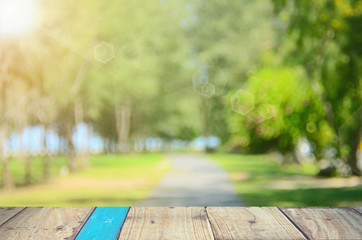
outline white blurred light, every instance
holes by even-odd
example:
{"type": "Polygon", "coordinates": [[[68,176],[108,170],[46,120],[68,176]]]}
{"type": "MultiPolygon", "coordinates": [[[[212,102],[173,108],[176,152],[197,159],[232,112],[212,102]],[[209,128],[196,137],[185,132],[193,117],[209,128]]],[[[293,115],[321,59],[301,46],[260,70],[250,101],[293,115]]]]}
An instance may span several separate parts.
{"type": "Polygon", "coordinates": [[[5,36],[14,36],[24,34],[31,30],[36,22],[37,12],[37,8],[35,0],[0,0],[0,35],[5,36]]]}
{"type": "Polygon", "coordinates": [[[311,152],[311,148],[308,142],[302,142],[300,145],[300,151],[304,156],[308,156],[311,152]]]}

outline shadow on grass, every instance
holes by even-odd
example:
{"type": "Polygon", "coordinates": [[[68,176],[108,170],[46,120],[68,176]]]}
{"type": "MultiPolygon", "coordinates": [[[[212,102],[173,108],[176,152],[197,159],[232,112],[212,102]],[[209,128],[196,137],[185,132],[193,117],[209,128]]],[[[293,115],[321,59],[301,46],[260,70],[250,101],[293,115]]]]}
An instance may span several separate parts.
{"type": "Polygon", "coordinates": [[[351,203],[356,206],[362,204],[362,187],[346,187],[344,188],[314,188],[306,189],[284,190],[268,190],[266,189],[262,191],[247,193],[243,193],[243,197],[250,205],[255,206],[351,206],[351,203]]]}
{"type": "Polygon", "coordinates": [[[248,205],[253,206],[353,206],[362,205],[362,187],[360,183],[358,186],[339,186],[319,188],[311,181],[303,181],[302,176],[312,180],[314,179],[316,183],[323,180],[314,177],[318,171],[318,167],[314,165],[303,165],[289,164],[281,165],[272,157],[265,155],[242,155],[219,154],[208,155],[221,165],[227,171],[231,174],[247,173],[246,178],[242,180],[236,178],[232,178],[237,191],[242,197],[248,205]],[[286,183],[290,183],[291,186],[294,185],[294,189],[269,188],[272,183],[278,184],[278,180],[282,180],[286,183]],[[299,176],[299,181],[292,180],[299,176]]]}

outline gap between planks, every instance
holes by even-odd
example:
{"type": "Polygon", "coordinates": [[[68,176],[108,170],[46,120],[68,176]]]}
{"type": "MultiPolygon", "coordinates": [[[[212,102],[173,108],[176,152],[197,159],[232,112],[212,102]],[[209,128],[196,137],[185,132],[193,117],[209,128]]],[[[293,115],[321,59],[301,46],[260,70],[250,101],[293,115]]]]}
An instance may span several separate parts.
{"type": "Polygon", "coordinates": [[[359,213],[362,214],[362,206],[360,207],[354,207],[353,209],[359,213]]]}
{"type": "Polygon", "coordinates": [[[299,227],[299,225],[294,222],[280,207],[277,207],[282,214],[293,224],[295,228],[299,230],[307,240],[310,240],[309,236],[299,227]]]}
{"type": "Polygon", "coordinates": [[[120,234],[119,240],[125,240],[136,239],[140,240],[167,239],[205,239],[209,240],[244,239],[309,239],[297,229],[281,211],[275,207],[178,207],[131,207],[120,234]]]}
{"type": "MultiPolygon", "coordinates": [[[[139,207],[131,207],[126,215],[126,219],[120,230],[118,240],[129,239],[205,239],[209,240],[242,239],[253,239],[257,238],[268,239],[308,239],[321,238],[362,239],[362,228],[360,224],[362,217],[361,208],[332,208],[326,207],[310,208],[244,207],[180,207],[176,208],[158,207],[143,208],[139,207]],[[135,214],[138,210],[139,215],[135,214]],[[143,225],[147,226],[144,230],[143,225]]],[[[0,230],[0,235],[6,239],[19,239],[19,237],[32,237],[36,239],[56,239],[61,236],[67,239],[75,239],[96,208],[0,208],[0,230]],[[78,219],[76,222],[74,217],[78,219]]]]}
{"type": "Polygon", "coordinates": [[[80,232],[83,228],[84,226],[92,215],[97,207],[92,207],[91,209],[85,217],[83,221],[78,227],[78,228],[74,230],[73,234],[69,237],[69,240],[75,240],[77,236],[78,236],[80,232]]]}
{"type": "Polygon", "coordinates": [[[0,207],[0,227],[4,224],[10,220],[15,216],[25,209],[25,207],[0,207]]]}
{"type": "Polygon", "coordinates": [[[92,208],[88,207],[68,207],[64,208],[54,207],[29,207],[16,214],[7,222],[0,226],[0,233],[1,239],[11,240],[22,239],[43,239],[47,240],[60,239],[71,239],[73,234],[75,233],[82,224],[85,218],[92,208]]]}
{"type": "Polygon", "coordinates": [[[304,232],[311,239],[362,239],[362,226],[361,224],[362,216],[359,212],[352,208],[346,207],[303,207],[305,208],[297,207],[290,207],[288,208],[281,208],[282,212],[304,232]]]}
{"type": "Polygon", "coordinates": [[[307,239],[276,207],[208,207],[207,210],[212,230],[213,230],[215,239],[221,240],[232,239],[268,239],[272,240],[279,239],[307,239]]]}

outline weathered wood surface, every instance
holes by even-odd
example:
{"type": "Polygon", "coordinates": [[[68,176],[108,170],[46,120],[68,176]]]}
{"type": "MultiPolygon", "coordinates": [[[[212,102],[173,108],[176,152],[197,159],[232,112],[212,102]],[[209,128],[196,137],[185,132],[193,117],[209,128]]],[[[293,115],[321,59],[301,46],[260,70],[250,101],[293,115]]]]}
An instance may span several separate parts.
{"type": "Polygon", "coordinates": [[[208,215],[215,238],[220,240],[233,239],[270,239],[274,240],[279,239],[306,239],[295,227],[277,208],[265,207],[247,207],[243,208],[235,207],[208,207],[207,210],[208,215]]]}
{"type": "Polygon", "coordinates": [[[39,240],[72,239],[76,230],[78,232],[80,226],[86,218],[87,214],[93,209],[88,207],[69,207],[65,208],[26,208],[18,214],[2,225],[0,227],[0,239],[5,240],[31,239],[39,240]]]}
{"type": "Polygon", "coordinates": [[[355,207],[354,209],[360,213],[362,214],[362,207],[355,207]]]}
{"type": "Polygon", "coordinates": [[[76,240],[81,239],[100,239],[115,240],[134,239],[138,240],[143,239],[151,240],[156,239],[212,239],[216,240],[247,239],[362,239],[362,220],[361,207],[353,208],[292,208],[260,207],[138,207],[129,207],[99,208],[96,212],[93,208],[71,207],[61,208],[0,208],[0,220],[4,223],[0,224],[0,240],[17,239],[31,239],[35,240],[52,239],[76,240]]]}
{"type": "Polygon", "coordinates": [[[23,207],[0,207],[0,226],[17,214],[25,208],[23,207]]]}
{"type": "Polygon", "coordinates": [[[350,208],[314,208],[282,208],[282,210],[309,238],[314,239],[362,239],[362,219],[361,214],[357,212],[350,208]]]}
{"type": "Polygon", "coordinates": [[[132,207],[127,216],[120,235],[119,240],[139,240],[143,239],[147,240],[160,239],[185,240],[209,240],[214,239],[207,216],[206,209],[202,207],[137,207],[132,207]]]}

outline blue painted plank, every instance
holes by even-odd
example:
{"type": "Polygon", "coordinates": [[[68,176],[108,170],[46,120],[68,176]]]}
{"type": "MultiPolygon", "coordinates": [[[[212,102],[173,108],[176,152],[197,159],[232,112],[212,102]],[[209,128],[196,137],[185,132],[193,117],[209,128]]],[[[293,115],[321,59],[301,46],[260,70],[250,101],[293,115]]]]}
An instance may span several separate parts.
{"type": "Polygon", "coordinates": [[[129,209],[129,207],[97,207],[91,216],[83,227],[80,232],[76,238],[76,240],[117,240],[126,217],[129,209]]]}

